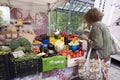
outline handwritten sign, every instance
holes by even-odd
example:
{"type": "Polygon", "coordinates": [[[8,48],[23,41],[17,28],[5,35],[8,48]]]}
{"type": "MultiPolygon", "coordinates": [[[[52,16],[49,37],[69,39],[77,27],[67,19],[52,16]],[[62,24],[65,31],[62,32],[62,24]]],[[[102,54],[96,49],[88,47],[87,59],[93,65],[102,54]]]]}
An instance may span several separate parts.
{"type": "Polygon", "coordinates": [[[16,58],[21,57],[25,54],[24,53],[23,51],[14,51],[16,52],[12,52],[12,53],[15,59],[16,58]]]}

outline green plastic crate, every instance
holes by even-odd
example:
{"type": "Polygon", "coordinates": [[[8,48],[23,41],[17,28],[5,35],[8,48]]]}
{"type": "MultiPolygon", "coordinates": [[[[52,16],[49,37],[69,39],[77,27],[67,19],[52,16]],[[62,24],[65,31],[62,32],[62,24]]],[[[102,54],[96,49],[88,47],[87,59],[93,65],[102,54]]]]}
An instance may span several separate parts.
{"type": "Polygon", "coordinates": [[[43,72],[48,71],[55,69],[65,68],[66,66],[66,57],[64,56],[52,56],[54,57],[42,58],[42,70],[43,72]]]}

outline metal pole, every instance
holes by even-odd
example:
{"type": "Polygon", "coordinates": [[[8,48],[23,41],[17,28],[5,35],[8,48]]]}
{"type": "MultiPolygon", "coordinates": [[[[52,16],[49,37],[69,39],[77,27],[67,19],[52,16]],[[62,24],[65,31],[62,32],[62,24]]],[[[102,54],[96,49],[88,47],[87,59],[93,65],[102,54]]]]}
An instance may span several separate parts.
{"type": "Polygon", "coordinates": [[[78,27],[78,13],[76,13],[76,30],[78,27]]]}
{"type": "Polygon", "coordinates": [[[55,23],[55,32],[57,28],[57,18],[58,18],[57,14],[57,10],[56,9],[56,13],[55,20],[56,18],[55,23]]]}
{"type": "Polygon", "coordinates": [[[71,12],[73,5],[74,0],[69,0],[70,6],[69,6],[68,19],[68,28],[67,32],[70,32],[70,28],[71,20],[71,12]]]}
{"type": "Polygon", "coordinates": [[[50,3],[46,4],[48,5],[48,13],[47,11],[48,17],[48,34],[50,35],[51,32],[50,27],[50,22],[51,24],[50,17],[50,10],[49,12],[50,8],[50,3]]]}

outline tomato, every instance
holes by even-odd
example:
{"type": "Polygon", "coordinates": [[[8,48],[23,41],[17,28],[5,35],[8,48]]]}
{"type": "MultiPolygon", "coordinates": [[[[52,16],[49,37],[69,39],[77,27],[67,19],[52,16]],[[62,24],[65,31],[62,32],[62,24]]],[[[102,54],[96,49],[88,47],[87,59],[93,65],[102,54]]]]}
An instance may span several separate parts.
{"type": "Polygon", "coordinates": [[[84,51],[81,51],[81,56],[84,56],[84,51]]]}

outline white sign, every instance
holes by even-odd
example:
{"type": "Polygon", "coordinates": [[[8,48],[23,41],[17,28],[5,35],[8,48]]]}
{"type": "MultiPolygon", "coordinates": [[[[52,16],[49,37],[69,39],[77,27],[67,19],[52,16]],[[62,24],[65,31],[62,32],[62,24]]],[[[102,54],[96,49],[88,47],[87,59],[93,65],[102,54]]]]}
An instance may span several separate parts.
{"type": "Polygon", "coordinates": [[[25,54],[24,53],[23,51],[14,51],[16,52],[12,52],[12,53],[15,59],[16,58],[21,57],[25,54]]]}
{"type": "Polygon", "coordinates": [[[6,24],[10,22],[10,11],[9,7],[1,6],[0,7],[0,23],[2,23],[6,24]]]}

